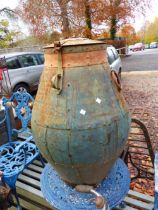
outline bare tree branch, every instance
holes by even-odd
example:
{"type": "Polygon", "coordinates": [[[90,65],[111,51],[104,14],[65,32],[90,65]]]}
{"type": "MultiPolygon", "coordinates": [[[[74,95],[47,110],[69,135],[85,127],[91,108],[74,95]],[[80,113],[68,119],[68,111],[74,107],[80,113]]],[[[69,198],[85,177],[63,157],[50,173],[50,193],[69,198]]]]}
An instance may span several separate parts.
{"type": "Polygon", "coordinates": [[[17,14],[15,11],[7,7],[3,7],[5,8],[0,9],[0,15],[4,15],[3,14],[9,17],[10,18],[16,18],[17,14]]]}

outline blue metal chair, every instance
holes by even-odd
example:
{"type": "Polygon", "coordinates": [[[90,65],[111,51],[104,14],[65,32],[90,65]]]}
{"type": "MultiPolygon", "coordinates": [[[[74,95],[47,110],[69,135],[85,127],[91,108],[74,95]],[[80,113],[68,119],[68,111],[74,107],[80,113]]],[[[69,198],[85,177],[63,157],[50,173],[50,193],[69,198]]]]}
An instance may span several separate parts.
{"type": "Polygon", "coordinates": [[[5,113],[8,131],[8,142],[0,147],[0,169],[3,173],[3,181],[9,185],[12,190],[12,191],[16,198],[18,210],[22,209],[20,205],[18,197],[16,191],[16,183],[18,176],[29,164],[33,162],[33,160],[40,156],[41,160],[41,161],[44,165],[44,163],[38,149],[33,141],[33,137],[31,132],[27,128],[29,121],[30,123],[32,111],[30,106],[29,105],[31,101],[31,104],[34,100],[32,96],[26,92],[17,92],[12,95],[10,99],[4,98],[2,98],[2,103],[5,108],[5,113]],[[21,121],[21,124],[22,128],[18,130],[16,129],[12,129],[11,126],[9,114],[9,110],[10,106],[14,107],[17,118],[21,121]],[[18,140],[18,139],[14,137],[21,133],[24,133],[27,138],[23,141],[18,140]]]}

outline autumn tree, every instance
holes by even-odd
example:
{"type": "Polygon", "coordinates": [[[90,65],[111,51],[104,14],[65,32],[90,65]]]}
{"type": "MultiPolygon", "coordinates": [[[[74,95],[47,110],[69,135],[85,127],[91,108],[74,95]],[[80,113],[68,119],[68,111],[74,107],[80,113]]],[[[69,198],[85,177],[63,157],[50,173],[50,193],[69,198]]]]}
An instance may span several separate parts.
{"type": "Polygon", "coordinates": [[[110,28],[110,37],[113,39],[115,39],[117,31],[125,24],[129,23],[131,18],[134,18],[137,13],[145,15],[145,14],[147,10],[150,6],[151,4],[151,0],[103,0],[99,13],[96,17],[97,20],[98,18],[98,23],[102,23],[104,22],[108,24],[110,28]]]}
{"type": "MultiPolygon", "coordinates": [[[[81,10],[84,11],[85,9],[85,12],[81,15],[85,18],[86,22],[86,26],[88,30],[88,35],[90,35],[85,37],[92,37],[92,32],[91,32],[95,24],[97,25],[101,24],[105,24],[109,25],[109,27],[110,35],[111,39],[115,39],[117,31],[119,31],[122,26],[128,24],[132,18],[133,19],[134,19],[136,14],[145,15],[147,11],[150,7],[152,2],[152,0],[75,0],[72,2],[78,2],[78,8],[80,8],[79,5],[80,4],[82,8],[81,10]]],[[[136,35],[135,38],[133,35],[133,39],[137,39],[136,35]]]]}
{"type": "Polygon", "coordinates": [[[70,35],[70,27],[68,13],[68,5],[70,2],[70,0],[56,0],[60,8],[60,13],[62,20],[62,27],[63,25],[62,30],[62,32],[65,38],[68,38],[70,35]]]}
{"type": "Polygon", "coordinates": [[[82,36],[90,38],[92,37],[92,24],[94,13],[94,8],[97,8],[97,0],[93,1],[89,0],[22,0],[19,6],[19,12],[24,21],[30,24],[33,33],[38,36],[48,32],[52,32],[54,30],[61,30],[64,38],[72,36],[82,36]]]}
{"type": "Polygon", "coordinates": [[[81,32],[81,27],[83,32],[84,33],[82,33],[85,37],[90,38],[96,37],[95,36],[93,32],[93,31],[95,28],[95,26],[98,26],[98,22],[100,24],[98,20],[100,19],[100,15],[102,14],[103,10],[102,11],[103,5],[103,0],[73,0],[72,3],[73,12],[73,16],[78,17],[79,22],[81,23],[80,26],[80,30],[78,24],[78,28],[81,32]],[[74,9],[77,8],[77,10],[74,9]]]}
{"type": "Polygon", "coordinates": [[[151,2],[150,0],[22,0],[19,7],[19,11],[21,11],[21,17],[28,23],[29,23],[34,33],[38,35],[47,32],[52,32],[53,30],[62,31],[63,37],[78,36],[85,36],[91,38],[92,36],[92,31],[95,25],[108,24],[110,28],[110,35],[112,39],[115,39],[116,33],[120,28],[124,24],[128,23],[130,18],[134,18],[134,16],[138,10],[140,14],[145,14],[146,10],[149,6],[151,2]]]}
{"type": "Polygon", "coordinates": [[[72,11],[71,15],[75,20],[75,22],[73,24],[73,29],[71,29],[75,32],[75,31],[78,33],[72,33],[75,35],[77,35],[80,30],[80,35],[81,35],[88,38],[92,38],[92,19],[91,12],[92,8],[89,0],[74,0],[73,2],[72,0],[72,5],[71,7],[72,11]]]}
{"type": "Polygon", "coordinates": [[[129,24],[126,24],[128,25],[124,25],[121,29],[120,28],[119,35],[126,38],[126,44],[130,45],[128,44],[133,44],[137,42],[139,38],[137,35],[135,30],[134,27],[129,24]]]}
{"type": "Polygon", "coordinates": [[[156,19],[152,22],[150,24],[149,22],[145,22],[144,24],[138,33],[142,40],[144,40],[145,43],[158,42],[158,18],[154,18],[156,19]]]}
{"type": "Polygon", "coordinates": [[[21,16],[26,23],[30,24],[32,31],[35,35],[41,36],[45,33],[51,33],[54,31],[61,30],[63,34],[64,37],[69,37],[70,35],[70,25],[69,21],[68,8],[70,0],[57,0],[53,1],[49,0],[22,0],[20,3],[18,11],[21,16]]]}
{"type": "Polygon", "coordinates": [[[73,5],[73,13],[74,15],[79,17],[81,18],[83,22],[82,22],[84,33],[87,38],[92,38],[92,20],[91,13],[92,7],[91,9],[90,1],[88,0],[79,0],[81,1],[74,0],[73,5]],[[77,8],[77,11],[74,9],[77,8]]]}

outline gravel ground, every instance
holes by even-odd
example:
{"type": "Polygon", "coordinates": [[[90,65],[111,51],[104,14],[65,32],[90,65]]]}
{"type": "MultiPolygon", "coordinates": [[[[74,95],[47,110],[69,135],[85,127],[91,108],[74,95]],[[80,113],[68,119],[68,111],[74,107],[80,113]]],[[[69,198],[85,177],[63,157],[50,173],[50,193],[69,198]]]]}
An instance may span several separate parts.
{"type": "MultiPolygon", "coordinates": [[[[122,73],[122,77],[123,93],[131,111],[132,117],[135,117],[141,120],[146,126],[148,130],[152,144],[152,145],[154,152],[158,151],[158,72],[156,71],[133,72],[135,71],[131,72],[122,73]]],[[[153,175],[153,180],[143,179],[138,179],[131,182],[131,189],[140,192],[154,196],[154,177],[153,175]]]]}
{"type": "Polygon", "coordinates": [[[136,109],[136,108],[140,110],[140,112],[144,112],[144,109],[148,116],[148,120],[143,121],[143,119],[141,119],[146,125],[148,128],[149,133],[153,144],[153,147],[154,151],[158,150],[158,143],[157,139],[158,135],[158,73],[157,71],[151,72],[153,71],[146,71],[144,72],[134,72],[124,73],[122,74],[122,78],[123,92],[130,109],[131,110],[136,109]]]}

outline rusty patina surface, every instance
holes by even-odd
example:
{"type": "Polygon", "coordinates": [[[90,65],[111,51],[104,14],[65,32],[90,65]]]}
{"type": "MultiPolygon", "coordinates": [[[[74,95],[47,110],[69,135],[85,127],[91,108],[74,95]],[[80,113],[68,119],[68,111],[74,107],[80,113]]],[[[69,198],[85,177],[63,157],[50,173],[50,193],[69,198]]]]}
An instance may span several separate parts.
{"type": "Polygon", "coordinates": [[[43,73],[34,105],[32,121],[32,128],[36,143],[44,157],[48,160],[59,173],[63,180],[71,184],[98,184],[107,174],[122,151],[127,139],[130,126],[130,116],[124,99],[121,92],[117,87],[111,76],[111,72],[107,61],[106,52],[106,45],[96,41],[83,40],[73,39],[73,41],[66,41],[62,46],[57,48],[53,45],[49,46],[45,49],[45,68],[43,73]],[[60,60],[59,51],[61,54],[61,62],[60,60]],[[55,76],[60,74],[60,78],[55,76]]]}

